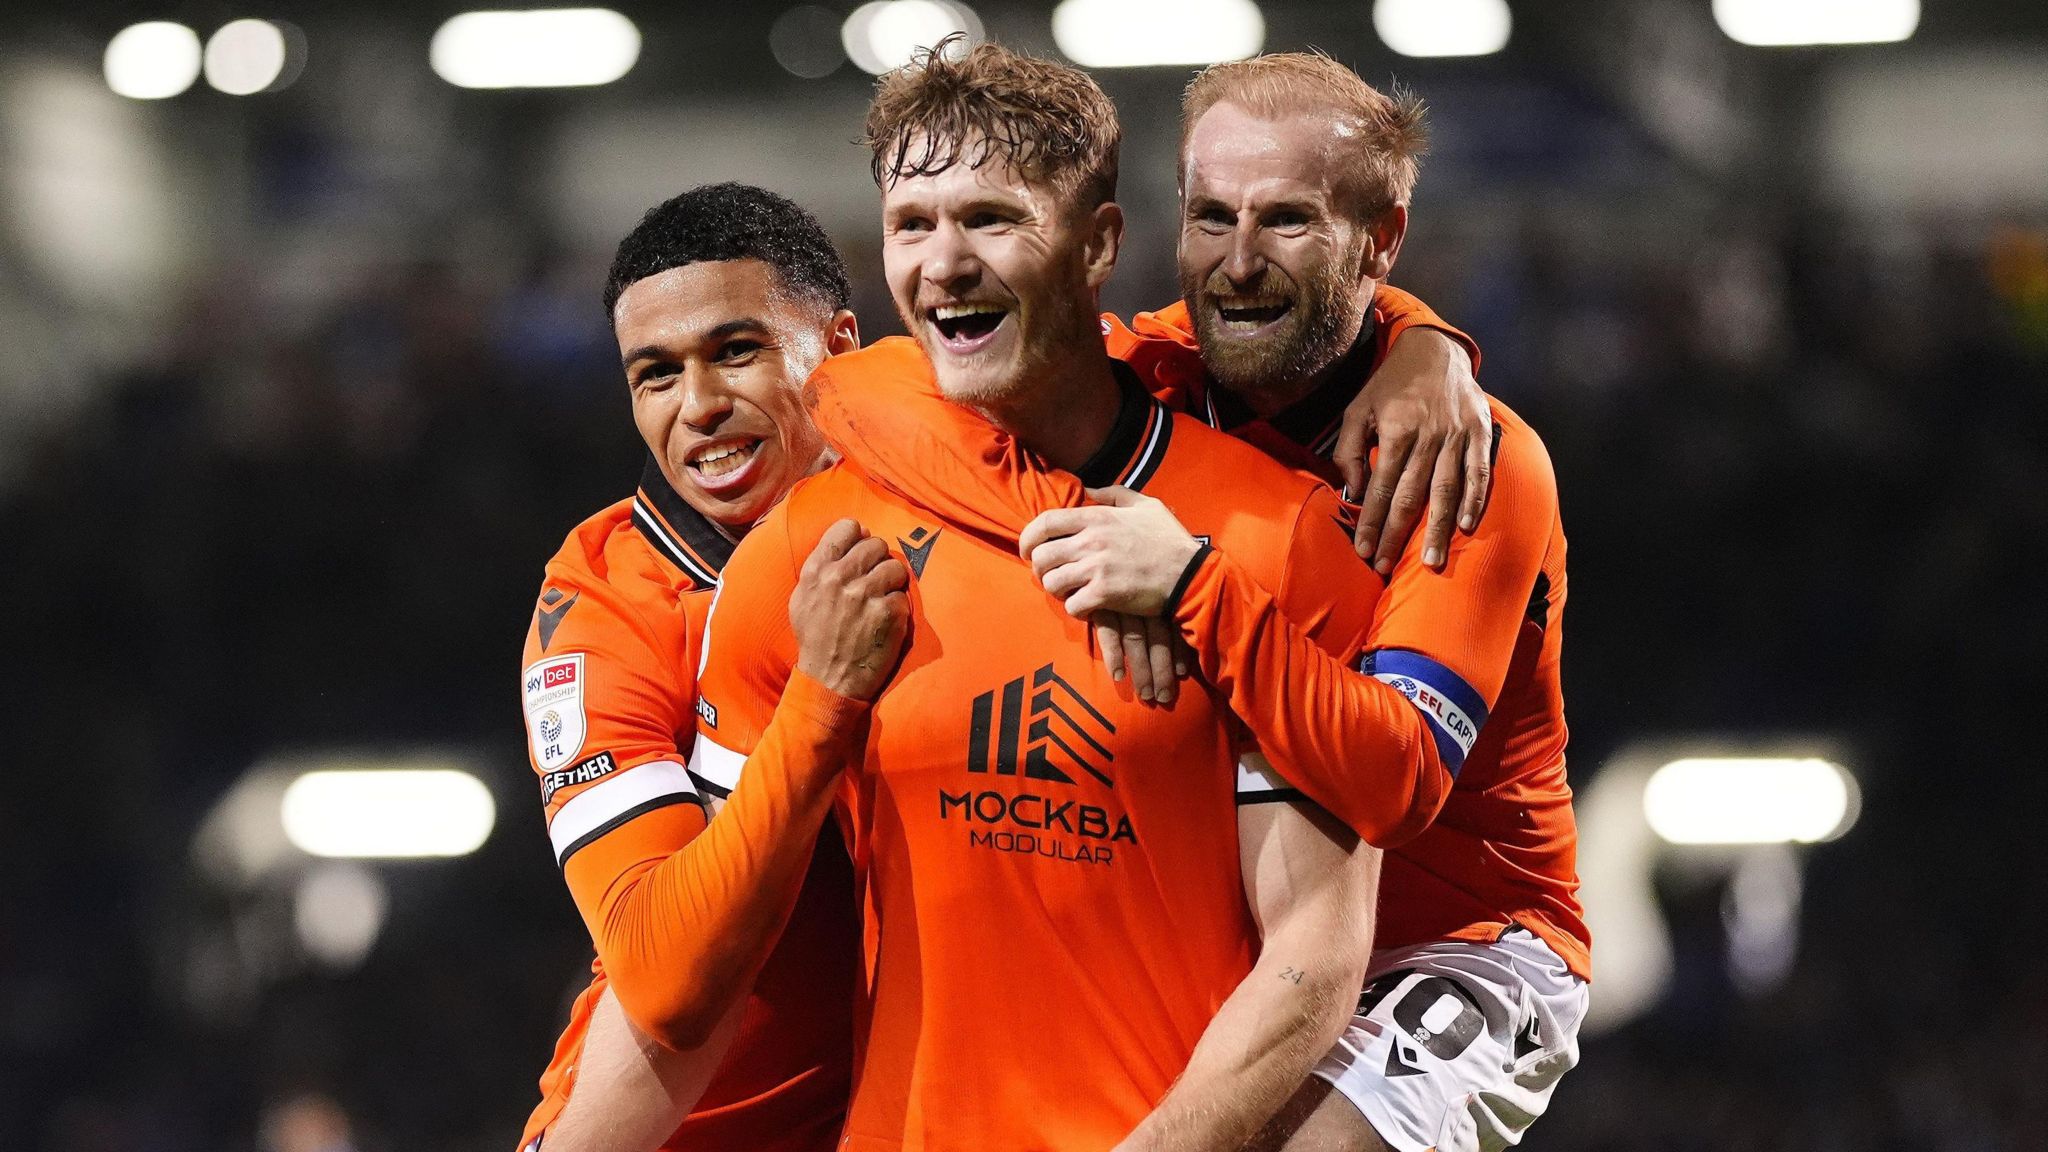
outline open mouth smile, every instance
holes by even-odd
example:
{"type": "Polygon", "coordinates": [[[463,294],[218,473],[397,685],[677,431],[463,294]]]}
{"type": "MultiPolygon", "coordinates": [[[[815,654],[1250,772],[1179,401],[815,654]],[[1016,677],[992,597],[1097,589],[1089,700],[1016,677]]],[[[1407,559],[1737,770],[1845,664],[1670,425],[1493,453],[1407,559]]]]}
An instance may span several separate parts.
{"type": "Polygon", "coordinates": [[[1218,300],[1215,304],[1216,311],[1226,331],[1235,334],[1251,334],[1281,319],[1291,311],[1292,301],[1283,299],[1233,298],[1228,301],[1218,300]]]}
{"type": "Polygon", "coordinates": [[[940,306],[927,309],[925,314],[946,349],[957,355],[967,355],[979,350],[992,340],[1010,315],[1006,306],[990,303],[969,303],[940,306]]]}
{"type": "Polygon", "coordinates": [[[763,437],[729,437],[697,445],[686,455],[685,464],[700,486],[710,492],[728,491],[744,485],[760,455],[763,437]]]}

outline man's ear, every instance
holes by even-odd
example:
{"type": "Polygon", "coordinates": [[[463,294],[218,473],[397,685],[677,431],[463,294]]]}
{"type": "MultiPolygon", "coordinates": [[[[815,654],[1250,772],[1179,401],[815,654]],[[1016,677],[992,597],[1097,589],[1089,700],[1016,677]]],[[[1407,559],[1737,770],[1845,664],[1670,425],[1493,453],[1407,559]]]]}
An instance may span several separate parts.
{"type": "Polygon", "coordinates": [[[1106,202],[1093,209],[1084,222],[1087,232],[1084,250],[1088,284],[1091,289],[1100,289],[1112,275],[1119,252],[1125,217],[1115,202],[1106,202]]]}
{"type": "Polygon", "coordinates": [[[827,356],[834,356],[857,350],[860,346],[857,319],[853,311],[841,307],[832,314],[827,323],[825,349],[827,356]]]}
{"type": "Polygon", "coordinates": [[[1408,222],[1408,205],[1397,203],[1384,211],[1367,228],[1367,248],[1361,271],[1363,277],[1376,281],[1383,281],[1389,276],[1403,242],[1408,222]]]}

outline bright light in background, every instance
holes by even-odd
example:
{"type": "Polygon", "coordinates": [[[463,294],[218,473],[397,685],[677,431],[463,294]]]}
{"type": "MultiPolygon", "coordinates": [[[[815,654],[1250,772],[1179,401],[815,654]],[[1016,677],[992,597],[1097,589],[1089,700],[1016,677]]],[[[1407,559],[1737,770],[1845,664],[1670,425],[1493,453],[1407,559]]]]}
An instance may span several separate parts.
{"type": "Polygon", "coordinates": [[[314,856],[372,858],[450,857],[469,854],[484,843],[494,825],[495,807],[488,789],[474,776],[454,769],[374,770],[316,770],[300,776],[284,790],[280,810],[285,835],[295,847],[314,856]]]}
{"type": "Polygon", "coordinates": [[[1188,66],[1247,58],[1262,48],[1266,24],[1255,0],[1063,0],[1053,12],[1052,31],[1060,52],[1086,67],[1188,66]]]}
{"type": "Polygon", "coordinates": [[[1727,956],[1730,975],[1739,990],[1752,997],[1764,995],[1782,985],[1789,976],[1796,960],[1803,881],[1799,860],[1791,848],[1780,844],[1746,849],[1724,893],[1722,916],[1727,935],[1727,956]]]}
{"type": "Polygon", "coordinates": [[[259,19],[241,19],[222,26],[207,42],[204,54],[204,73],[210,85],[221,92],[232,95],[249,95],[269,89],[284,73],[289,54],[286,36],[278,25],[259,19]]]}
{"type": "Polygon", "coordinates": [[[791,74],[806,79],[818,79],[833,73],[847,58],[840,42],[840,17],[836,12],[814,5],[803,5],[789,10],[779,17],[771,28],[769,38],[771,52],[779,64],[791,74]]]}
{"type": "Polygon", "coordinates": [[[293,930],[308,954],[332,969],[346,970],[358,967],[376,941],[384,922],[388,903],[386,887],[375,874],[359,864],[334,860],[317,865],[300,880],[293,898],[293,930]]]}
{"type": "Polygon", "coordinates": [[[1376,0],[1372,14],[1373,25],[1381,40],[1394,51],[1407,57],[1451,57],[1488,55],[1504,49],[1511,35],[1511,13],[1505,0],[1376,0]]]}
{"type": "Polygon", "coordinates": [[[1713,0],[1713,15],[1723,32],[1737,42],[1752,46],[1789,46],[1899,42],[1910,38],[1916,29],[1920,15],[1920,0],[1713,0]]]}
{"type": "Polygon", "coordinates": [[[951,50],[956,53],[982,41],[985,33],[979,17],[964,4],[943,0],[872,0],[850,13],[841,28],[841,42],[848,57],[861,69],[877,76],[908,64],[916,51],[932,47],[953,33],[966,33],[966,43],[951,50]]]}
{"type": "Polygon", "coordinates": [[[430,46],[430,65],[443,80],[463,88],[491,89],[589,86],[610,83],[625,75],[637,61],[642,41],[636,26],[619,12],[598,8],[515,11],[476,11],[453,16],[436,31],[430,46]]]}
{"type": "Polygon", "coordinates": [[[159,21],[131,25],[115,35],[108,44],[103,63],[107,85],[119,95],[137,99],[161,99],[177,95],[189,89],[201,72],[202,50],[198,34],[183,24],[159,21]]]}
{"type": "Polygon", "coordinates": [[[1674,844],[1740,844],[1811,843],[1834,838],[1855,822],[1855,783],[1843,767],[1818,758],[1691,758],[1672,761],[1656,771],[1645,785],[1642,802],[1645,819],[1660,838],[1674,844]]]}

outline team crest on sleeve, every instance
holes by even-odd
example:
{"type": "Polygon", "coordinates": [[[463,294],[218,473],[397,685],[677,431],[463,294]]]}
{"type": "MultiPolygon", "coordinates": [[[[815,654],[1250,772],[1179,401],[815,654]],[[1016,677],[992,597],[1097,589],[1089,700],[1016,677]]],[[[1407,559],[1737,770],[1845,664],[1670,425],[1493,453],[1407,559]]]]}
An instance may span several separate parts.
{"type": "Polygon", "coordinates": [[[523,705],[534,761],[544,770],[555,770],[574,759],[583,747],[587,729],[584,706],[584,653],[572,653],[531,664],[523,676],[523,705]]]}

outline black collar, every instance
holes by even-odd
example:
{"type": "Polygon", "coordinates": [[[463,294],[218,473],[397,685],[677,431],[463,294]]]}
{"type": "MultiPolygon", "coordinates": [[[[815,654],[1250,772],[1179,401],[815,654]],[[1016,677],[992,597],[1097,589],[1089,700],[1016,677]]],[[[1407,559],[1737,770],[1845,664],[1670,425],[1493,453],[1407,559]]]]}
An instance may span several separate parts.
{"type": "Polygon", "coordinates": [[[716,587],[721,571],[730,558],[736,544],[720,527],[690,505],[674,490],[651,454],[646,461],[633,509],[633,523],[659,554],[691,579],[699,588],[716,587]]]}
{"type": "MultiPolygon", "coordinates": [[[[1356,340],[1335,365],[1325,380],[1307,395],[1265,420],[1268,425],[1291,441],[1325,456],[1334,446],[1336,430],[1340,427],[1343,413],[1371,376],[1376,348],[1374,324],[1369,314],[1356,340]]],[[[1228,432],[1254,422],[1259,418],[1238,395],[1212,383],[1208,389],[1216,426],[1228,432]]]]}
{"type": "Polygon", "coordinates": [[[1105,487],[1118,484],[1140,491],[1163,459],[1172,433],[1171,414],[1146,391],[1134,370],[1121,360],[1111,360],[1120,394],[1119,412],[1103,445],[1075,472],[1087,487],[1105,487]]]}

